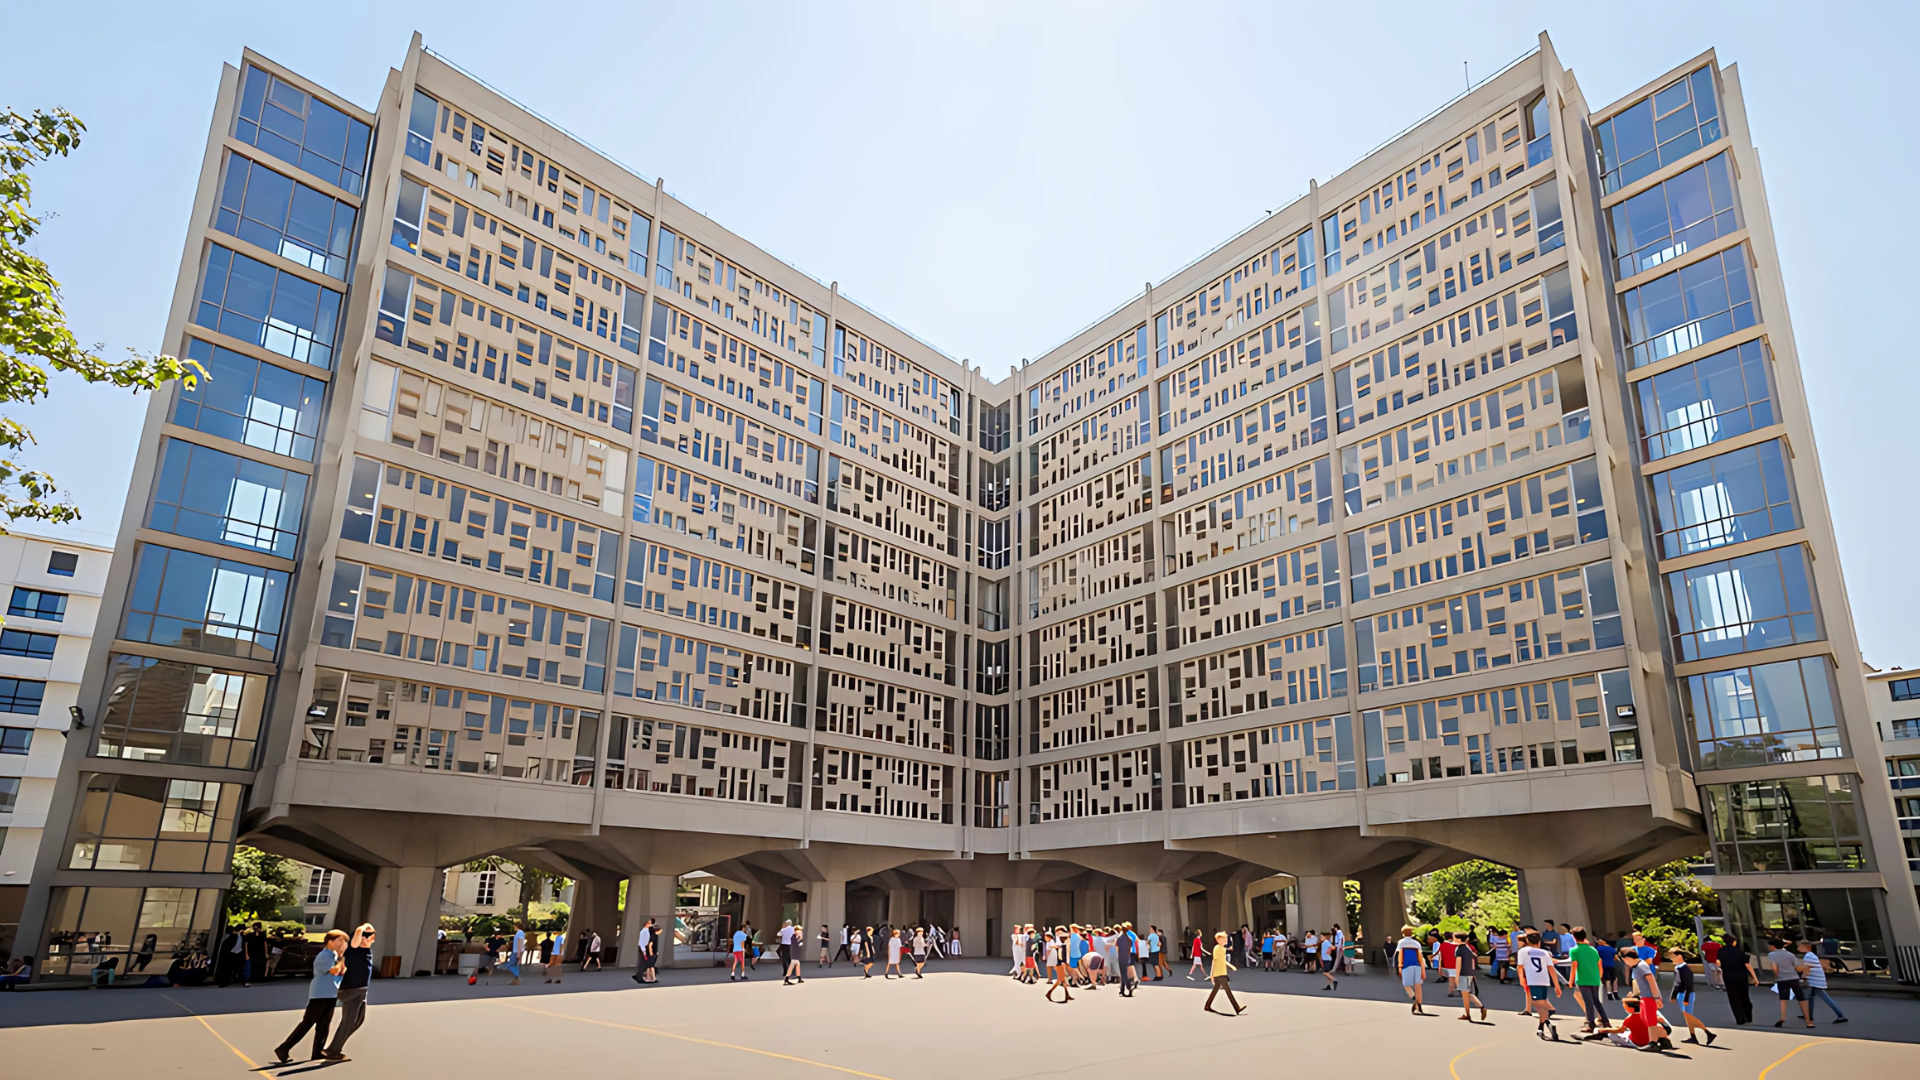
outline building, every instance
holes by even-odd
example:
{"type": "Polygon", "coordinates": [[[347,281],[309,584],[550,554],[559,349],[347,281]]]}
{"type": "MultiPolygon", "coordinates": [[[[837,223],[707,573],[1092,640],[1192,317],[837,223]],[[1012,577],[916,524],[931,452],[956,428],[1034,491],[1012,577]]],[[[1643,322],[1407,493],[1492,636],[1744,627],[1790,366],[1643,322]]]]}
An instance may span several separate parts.
{"type": "Polygon", "coordinates": [[[0,573],[9,603],[0,634],[0,730],[0,960],[10,958],[62,762],[67,732],[72,730],[80,686],[112,552],[109,548],[15,531],[0,537],[0,573]]]}
{"type": "Polygon", "coordinates": [[[1901,841],[1890,798],[1853,757],[1873,732],[1738,73],[1703,53],[1610,105],[1589,104],[1543,34],[1537,49],[1045,355],[995,383],[739,237],[415,41],[368,109],[251,52],[223,74],[165,343],[215,375],[155,396],[136,469],[85,696],[102,714],[92,743],[70,746],[41,859],[21,928],[64,973],[74,935],[162,926],[182,941],[211,923],[236,837],[342,873],[339,921],[373,920],[408,972],[429,956],[445,868],[494,852],[571,877],[584,925],[614,927],[622,878],[633,914],[667,918],[691,872],[746,887],[744,918],[768,927],[793,903],[809,923],[937,920],[995,948],[1009,923],[1128,918],[1169,928],[1246,922],[1253,896],[1307,928],[1347,921],[1343,882],[1358,881],[1370,936],[1398,924],[1403,879],[1472,856],[1516,866],[1528,916],[1623,927],[1626,872],[1714,845],[1715,885],[1734,898],[1827,890],[1820,917],[1853,954],[1884,964],[1891,942],[1920,942],[1920,911],[1882,876],[1901,841]],[[119,751],[134,729],[177,741],[135,758],[119,751]],[[1750,749],[1747,722],[1788,744],[1750,749]]]}
{"type": "MultiPolygon", "coordinates": [[[[1914,672],[1895,667],[1887,671],[1868,670],[1867,679],[1876,737],[1895,805],[1901,836],[1907,878],[1920,896],[1920,677],[1914,672]]],[[[1897,864],[1889,861],[1888,878],[1898,880],[1897,864]]]]}

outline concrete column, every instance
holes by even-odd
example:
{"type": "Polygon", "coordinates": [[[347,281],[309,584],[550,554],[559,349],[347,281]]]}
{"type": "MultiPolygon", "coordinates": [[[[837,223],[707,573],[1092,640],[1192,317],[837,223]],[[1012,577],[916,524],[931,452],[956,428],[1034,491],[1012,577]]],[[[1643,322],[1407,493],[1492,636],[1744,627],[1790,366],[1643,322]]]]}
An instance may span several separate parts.
{"type": "Polygon", "coordinates": [[[1250,908],[1246,885],[1239,881],[1237,875],[1227,879],[1215,890],[1210,889],[1210,899],[1217,890],[1220,902],[1213,909],[1217,924],[1214,928],[1237,932],[1241,925],[1250,923],[1250,908]]]}
{"type": "Polygon", "coordinates": [[[805,909],[805,927],[808,932],[807,940],[813,956],[818,956],[815,943],[822,922],[828,926],[830,949],[837,953],[842,928],[847,922],[846,895],[847,883],[843,881],[807,881],[808,900],[805,909]]]}
{"type": "Polygon", "coordinates": [[[918,890],[904,889],[888,889],[888,923],[897,929],[916,924],[921,915],[920,895],[918,890]]]}
{"type": "Polygon", "coordinates": [[[443,869],[431,867],[380,867],[375,872],[368,921],[373,923],[378,934],[376,967],[387,956],[399,956],[399,976],[410,977],[421,972],[431,972],[437,945],[444,876],[443,869]]]}
{"type": "Polygon", "coordinates": [[[1002,934],[1007,940],[996,944],[1007,949],[1007,955],[1011,954],[1010,936],[1015,925],[1023,926],[1035,921],[1035,890],[1031,888],[1002,888],[1002,934]]]}
{"type": "Polygon", "coordinates": [[[1180,934],[1178,903],[1178,882],[1141,881],[1137,885],[1137,905],[1136,930],[1144,935],[1151,926],[1158,926],[1168,943],[1180,934]]]}
{"type": "Polygon", "coordinates": [[[1582,884],[1587,906],[1588,918],[1594,922],[1587,924],[1589,930],[1614,941],[1622,931],[1626,931],[1632,922],[1622,873],[1601,873],[1582,870],[1582,884]]]}
{"type": "Polygon", "coordinates": [[[762,881],[750,882],[745,907],[745,917],[754,929],[757,941],[770,950],[778,943],[778,932],[783,922],[783,906],[781,902],[782,883],[776,880],[762,881]]]}
{"type": "Polygon", "coordinates": [[[986,939],[987,891],[984,887],[962,887],[954,889],[954,928],[961,934],[965,957],[978,957],[988,955],[988,943],[986,939]]]}
{"type": "Polygon", "coordinates": [[[1519,872],[1520,917],[1524,924],[1538,926],[1543,920],[1552,919],[1558,925],[1589,925],[1587,904],[1579,870],[1575,868],[1550,867],[1546,868],[1522,868],[1519,872]]]}
{"type": "MultiPolygon", "coordinates": [[[[1367,876],[1360,879],[1362,903],[1360,915],[1365,942],[1371,947],[1395,941],[1406,919],[1403,881],[1397,877],[1367,876]]],[[[1350,936],[1358,936],[1353,929],[1349,928],[1350,936]]]]}
{"type": "Polygon", "coordinates": [[[1074,920],[1085,926],[1100,926],[1105,924],[1106,914],[1106,891],[1102,889],[1075,890],[1074,899],[1074,920]]]}
{"type": "Polygon", "coordinates": [[[614,961],[617,957],[607,957],[605,951],[620,940],[617,930],[619,878],[576,878],[567,929],[566,956],[571,960],[588,939],[588,932],[598,933],[603,943],[603,962],[614,961]]]}
{"type": "Polygon", "coordinates": [[[354,927],[367,920],[367,906],[364,895],[368,883],[367,875],[349,871],[337,873],[334,884],[335,908],[332,925],[350,932],[354,927]]]}
{"type": "Polygon", "coordinates": [[[1331,930],[1336,923],[1344,927],[1347,921],[1343,878],[1338,876],[1298,876],[1300,927],[1289,930],[1295,934],[1303,934],[1309,930],[1323,932],[1331,930]]]}
{"type": "Polygon", "coordinates": [[[662,967],[671,966],[673,958],[672,932],[677,894],[677,875],[635,875],[627,880],[627,903],[621,921],[618,957],[619,966],[638,967],[637,945],[639,932],[649,918],[654,919],[660,936],[657,946],[658,964],[662,967]]]}

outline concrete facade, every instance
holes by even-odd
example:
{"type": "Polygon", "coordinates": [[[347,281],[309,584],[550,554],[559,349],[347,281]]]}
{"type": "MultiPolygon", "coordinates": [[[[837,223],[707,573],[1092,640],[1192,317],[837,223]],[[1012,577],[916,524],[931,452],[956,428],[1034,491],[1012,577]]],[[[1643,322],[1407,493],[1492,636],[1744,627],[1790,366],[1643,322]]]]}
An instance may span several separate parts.
{"type": "Polygon", "coordinates": [[[224,868],[215,849],[236,838],[352,874],[403,950],[447,866],[498,853],[577,880],[575,914],[613,941],[619,880],[665,924],[678,876],[703,870],[746,891],[745,918],[765,930],[797,903],[804,922],[950,920],[978,954],[1020,921],[1238,925],[1285,887],[1295,930],[1349,923],[1344,881],[1359,881],[1368,939],[1397,927],[1404,879],[1473,856],[1519,868],[1529,915],[1576,923],[1625,918],[1621,875],[1704,849],[1709,805],[1751,806],[1753,782],[1810,786],[1864,830],[1718,869],[1722,888],[1777,888],[1780,877],[1841,892],[1863,957],[1920,937],[1912,896],[1887,893],[1872,854],[1898,848],[1891,803],[1851,757],[1872,738],[1860,681],[1836,676],[1857,654],[1737,75],[1705,53],[1606,107],[1592,108],[1543,35],[1539,48],[1047,354],[994,383],[753,246],[415,42],[367,111],[252,53],[224,74],[166,344],[224,372],[206,389],[155,396],[103,613],[119,634],[95,648],[85,686],[131,693],[133,656],[166,681],[220,672],[262,733],[251,760],[134,762],[71,747],[54,813],[86,836],[113,834],[122,776],[189,778],[218,787],[194,821],[202,862],[79,864],[49,837],[24,924],[64,972],[60,943],[166,899],[182,937],[209,922],[224,868]],[[1750,764],[1696,714],[1733,702],[1764,665],[1832,717],[1808,749],[1750,764]],[[207,528],[175,525],[171,475],[237,479],[207,528]],[[331,215],[333,235],[273,218],[290,197],[331,215]],[[295,298],[260,314],[259,290],[295,298]]]}

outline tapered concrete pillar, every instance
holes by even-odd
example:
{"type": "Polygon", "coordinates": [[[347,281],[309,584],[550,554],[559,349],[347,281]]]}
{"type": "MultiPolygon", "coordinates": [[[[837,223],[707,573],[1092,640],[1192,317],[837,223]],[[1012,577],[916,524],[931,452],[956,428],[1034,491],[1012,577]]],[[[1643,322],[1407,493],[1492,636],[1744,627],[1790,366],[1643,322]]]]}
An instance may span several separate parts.
{"type": "Polygon", "coordinates": [[[888,923],[894,927],[898,928],[916,925],[921,916],[920,894],[918,890],[904,889],[889,889],[888,894],[888,923]]]}
{"type": "Polygon", "coordinates": [[[1178,903],[1178,882],[1143,881],[1137,884],[1137,916],[1135,920],[1136,930],[1143,935],[1153,926],[1158,926],[1165,939],[1170,941],[1180,934],[1178,903]]]}
{"type": "Polygon", "coordinates": [[[369,905],[369,921],[375,925],[378,936],[376,967],[388,956],[399,956],[399,976],[406,977],[432,971],[437,945],[444,876],[443,869],[430,867],[382,867],[377,869],[369,905]]]}
{"type": "Polygon", "coordinates": [[[1588,929],[1613,941],[1631,926],[1632,921],[1622,873],[1602,873],[1595,871],[1582,871],[1581,878],[1587,904],[1588,929]]]}
{"type": "Polygon", "coordinates": [[[1398,877],[1374,875],[1360,877],[1361,893],[1360,930],[1349,929],[1350,936],[1357,937],[1372,946],[1395,941],[1406,920],[1403,881],[1398,877]]]}
{"type": "Polygon", "coordinates": [[[1035,888],[1003,888],[1002,893],[1002,936],[1008,939],[1000,944],[1009,951],[1005,955],[1011,955],[1010,935],[1016,925],[1022,926],[1035,922],[1035,888]]]}
{"type": "Polygon", "coordinates": [[[837,953],[842,928],[847,922],[846,895],[847,885],[846,881],[814,881],[806,883],[808,898],[804,914],[809,956],[817,956],[817,936],[823,923],[828,927],[830,950],[837,953]]]}
{"type": "Polygon", "coordinates": [[[973,888],[963,887],[954,889],[954,929],[960,934],[964,947],[964,955],[974,957],[987,955],[986,927],[987,911],[987,890],[983,887],[973,888]]]}
{"type": "Polygon", "coordinates": [[[1547,868],[1522,868],[1519,872],[1519,893],[1521,922],[1538,927],[1543,920],[1551,919],[1558,925],[1589,925],[1587,904],[1579,870],[1575,868],[1551,867],[1547,868]]]}
{"type": "Polygon", "coordinates": [[[752,925],[757,941],[770,951],[778,944],[778,933],[783,923],[782,884],[775,880],[751,882],[746,901],[745,914],[747,921],[752,925]]]}
{"type": "Polygon", "coordinates": [[[350,871],[336,873],[333,886],[335,905],[332,926],[351,932],[353,928],[367,920],[367,907],[366,898],[368,875],[350,871]]]}
{"type": "Polygon", "coordinates": [[[1105,924],[1106,916],[1106,891],[1102,889],[1075,890],[1074,899],[1074,920],[1084,926],[1098,927],[1105,924]]]}
{"type": "Polygon", "coordinates": [[[659,936],[656,945],[659,967],[671,966],[673,959],[673,939],[674,912],[677,901],[678,880],[676,875],[635,875],[627,880],[626,906],[621,919],[618,958],[619,966],[637,967],[639,960],[637,945],[640,930],[650,918],[654,920],[656,932],[659,936]]]}
{"type": "Polygon", "coordinates": [[[1337,924],[1344,927],[1348,920],[1345,903],[1344,878],[1336,876],[1302,876],[1298,878],[1300,925],[1296,933],[1303,934],[1308,931],[1330,931],[1337,924]]]}
{"type": "Polygon", "coordinates": [[[593,932],[602,938],[603,963],[612,964],[617,958],[606,954],[616,950],[620,937],[618,930],[619,917],[618,900],[619,879],[610,877],[588,877],[575,880],[572,903],[567,928],[566,953],[569,959],[578,956],[593,932]]]}

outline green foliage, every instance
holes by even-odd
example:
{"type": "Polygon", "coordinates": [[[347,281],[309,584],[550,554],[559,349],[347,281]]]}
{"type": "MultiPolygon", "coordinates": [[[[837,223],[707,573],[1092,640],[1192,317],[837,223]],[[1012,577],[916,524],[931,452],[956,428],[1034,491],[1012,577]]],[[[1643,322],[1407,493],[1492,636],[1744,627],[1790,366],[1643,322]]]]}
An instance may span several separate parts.
{"type": "Polygon", "coordinates": [[[277,920],[282,906],[298,902],[300,898],[298,873],[292,860],[241,844],[235,849],[232,866],[233,882],[227,893],[226,908],[229,921],[277,920]]]}
{"type": "Polygon", "coordinates": [[[1359,938],[1361,929],[1360,923],[1361,909],[1361,885],[1355,880],[1344,880],[1343,885],[1343,895],[1345,911],[1345,924],[1350,938],[1359,938]]]}
{"type": "MultiPolygon", "coordinates": [[[[49,369],[75,374],[91,383],[107,383],[129,390],[154,390],[177,378],[192,382],[207,373],[197,364],[167,356],[146,357],[129,349],[129,358],[113,362],[100,356],[101,346],[83,347],[68,327],[58,284],[45,262],[26,250],[42,222],[32,212],[29,167],[57,156],[65,157],[78,147],[84,124],[63,109],[25,115],[11,111],[0,112],[0,402],[35,403],[49,395],[49,369]]],[[[11,417],[0,417],[0,516],[9,522],[25,519],[62,523],[79,519],[79,509],[64,499],[50,474],[25,469],[10,456],[35,441],[30,429],[11,417]]]]}
{"type": "Polygon", "coordinates": [[[1693,873],[1690,859],[1679,859],[1647,870],[1625,875],[1625,887],[1630,911],[1635,922],[1643,926],[1653,923],[1692,930],[1696,916],[1720,914],[1718,896],[1693,873]]]}
{"type": "MultiPolygon", "coordinates": [[[[470,861],[463,868],[468,872],[495,871],[499,876],[515,883],[518,891],[517,902],[510,906],[502,923],[510,930],[514,919],[532,921],[531,907],[544,891],[543,887],[550,884],[556,894],[568,879],[498,856],[488,856],[470,861]]],[[[538,928],[529,924],[528,929],[538,928]]]]}
{"type": "Polygon", "coordinates": [[[1473,899],[1468,905],[1463,919],[1483,935],[1488,928],[1495,927],[1510,929],[1518,925],[1520,917],[1517,887],[1510,890],[1486,893],[1473,899]]]}
{"type": "Polygon", "coordinates": [[[1518,885],[1514,871],[1507,867],[1483,860],[1471,860],[1415,878],[1409,916],[1423,924],[1438,924],[1446,915],[1466,915],[1479,927],[1490,925],[1511,926],[1518,918],[1518,885]],[[1492,915],[1508,911],[1506,899],[1510,895],[1512,915],[1504,921],[1492,921],[1492,915]],[[1476,903],[1483,906],[1480,915],[1469,914],[1476,903]]]}

